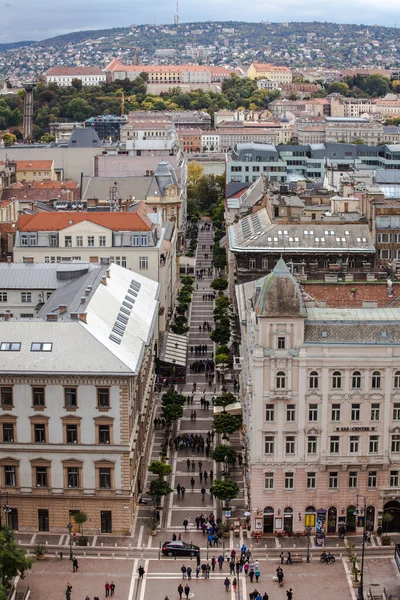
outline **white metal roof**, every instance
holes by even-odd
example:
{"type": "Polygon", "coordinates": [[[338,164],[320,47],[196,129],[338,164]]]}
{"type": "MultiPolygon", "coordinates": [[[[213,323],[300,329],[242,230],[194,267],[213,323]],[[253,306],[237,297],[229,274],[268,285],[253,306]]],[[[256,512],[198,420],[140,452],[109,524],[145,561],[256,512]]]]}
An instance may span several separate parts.
{"type": "Polygon", "coordinates": [[[380,308],[366,309],[360,308],[356,309],[344,308],[307,308],[307,321],[333,321],[337,323],[341,321],[357,321],[361,322],[375,321],[379,321],[383,322],[388,321],[400,321],[400,308],[380,308]]]}

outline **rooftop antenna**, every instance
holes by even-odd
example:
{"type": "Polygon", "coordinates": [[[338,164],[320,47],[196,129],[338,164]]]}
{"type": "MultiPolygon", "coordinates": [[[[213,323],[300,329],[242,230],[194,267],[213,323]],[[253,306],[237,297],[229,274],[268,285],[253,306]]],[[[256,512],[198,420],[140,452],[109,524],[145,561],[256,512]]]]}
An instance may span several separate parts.
{"type": "Polygon", "coordinates": [[[179,8],[178,4],[179,0],[176,0],[176,13],[174,17],[174,25],[177,26],[179,25],[179,8]]]}

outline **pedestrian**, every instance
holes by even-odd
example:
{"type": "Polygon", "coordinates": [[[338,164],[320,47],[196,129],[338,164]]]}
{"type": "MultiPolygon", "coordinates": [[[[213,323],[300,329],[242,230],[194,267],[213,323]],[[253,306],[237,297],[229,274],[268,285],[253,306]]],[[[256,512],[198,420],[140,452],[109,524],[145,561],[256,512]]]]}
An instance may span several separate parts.
{"type": "Polygon", "coordinates": [[[181,496],[183,500],[184,498],[185,492],[186,490],[184,486],[181,486],[181,496]]]}
{"type": "Polygon", "coordinates": [[[187,568],[187,578],[190,579],[191,579],[192,569],[190,565],[187,568]]]}
{"type": "Polygon", "coordinates": [[[290,564],[291,566],[292,562],[291,554],[289,551],[287,554],[286,564],[290,564]]]}
{"type": "Polygon", "coordinates": [[[269,596],[268,596],[267,592],[265,592],[262,598],[262,600],[269,600],[269,596]]]}
{"type": "Polygon", "coordinates": [[[144,574],[145,574],[145,570],[143,566],[139,566],[138,570],[139,576],[139,578],[143,578],[144,574]]]}
{"type": "Polygon", "coordinates": [[[205,576],[207,580],[208,578],[209,580],[210,576],[211,567],[209,563],[207,563],[206,568],[206,574],[205,576]]]}
{"type": "Polygon", "coordinates": [[[200,566],[201,565],[197,565],[196,570],[196,578],[199,578],[200,566]]]}
{"type": "Polygon", "coordinates": [[[187,584],[184,589],[185,594],[187,599],[188,600],[190,591],[190,588],[187,584]]]}
{"type": "Polygon", "coordinates": [[[204,501],[205,497],[205,495],[206,491],[204,487],[201,488],[202,501],[204,501]]]}
{"type": "Polygon", "coordinates": [[[283,565],[284,563],[284,554],[282,551],[280,554],[280,564],[283,565]]]}
{"type": "Polygon", "coordinates": [[[179,595],[179,599],[181,600],[182,599],[182,595],[184,590],[183,591],[183,587],[180,583],[177,589],[179,595]]]}
{"type": "Polygon", "coordinates": [[[250,583],[251,582],[252,584],[254,577],[255,573],[252,567],[249,572],[250,583]]]}
{"type": "Polygon", "coordinates": [[[292,588],[290,588],[290,589],[286,591],[287,599],[288,600],[292,600],[293,596],[292,588]]]}
{"type": "Polygon", "coordinates": [[[178,498],[179,496],[180,498],[181,489],[181,485],[178,483],[176,487],[177,491],[178,498]]]}
{"type": "Polygon", "coordinates": [[[260,571],[257,567],[255,571],[256,582],[258,583],[260,575],[260,571]]]}
{"type": "Polygon", "coordinates": [[[235,563],[232,559],[229,564],[230,570],[230,575],[235,575],[235,563]]]}
{"type": "Polygon", "coordinates": [[[116,587],[113,581],[112,581],[110,585],[110,595],[113,596],[115,592],[115,587],[116,587]]]}
{"type": "Polygon", "coordinates": [[[191,463],[190,459],[188,457],[187,462],[187,470],[189,471],[191,463]]]}
{"type": "Polygon", "coordinates": [[[109,597],[110,593],[110,585],[108,581],[106,581],[105,586],[105,596],[108,597],[109,597]]]}
{"type": "Polygon", "coordinates": [[[75,556],[73,559],[73,572],[74,572],[78,571],[79,567],[77,558],[75,556]]]}
{"type": "Polygon", "coordinates": [[[244,565],[244,569],[245,575],[248,575],[249,568],[249,564],[247,561],[244,565]]]}
{"type": "Polygon", "coordinates": [[[183,522],[183,527],[184,525],[185,532],[187,532],[188,523],[188,519],[186,517],[183,522]]]}
{"type": "Polygon", "coordinates": [[[234,592],[236,592],[237,585],[237,581],[236,576],[233,580],[232,585],[234,592]]]}
{"type": "Polygon", "coordinates": [[[224,585],[227,593],[228,591],[229,593],[230,584],[230,580],[227,576],[224,581],[224,585]]]}
{"type": "Polygon", "coordinates": [[[213,556],[211,562],[212,571],[216,570],[215,569],[216,564],[216,560],[215,556],[213,556]]]}
{"type": "Polygon", "coordinates": [[[219,570],[222,570],[222,568],[224,561],[224,557],[221,553],[221,555],[219,555],[217,560],[219,565],[219,570]]]}
{"type": "Polygon", "coordinates": [[[185,565],[182,565],[181,569],[182,575],[182,579],[186,579],[186,575],[187,569],[185,565]]]}
{"type": "MultiPolygon", "coordinates": [[[[194,489],[195,481],[196,480],[192,477],[190,481],[192,492],[194,489]]],[[[199,529],[199,526],[197,526],[197,529],[199,529]]]]}

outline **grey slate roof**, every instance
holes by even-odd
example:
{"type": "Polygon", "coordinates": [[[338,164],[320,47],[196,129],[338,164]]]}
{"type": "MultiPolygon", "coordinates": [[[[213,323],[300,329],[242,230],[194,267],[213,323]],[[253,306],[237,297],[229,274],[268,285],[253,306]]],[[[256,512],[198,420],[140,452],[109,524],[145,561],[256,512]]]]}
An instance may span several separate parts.
{"type": "Polygon", "coordinates": [[[0,263],[0,287],[2,290],[17,289],[32,289],[54,290],[65,285],[75,278],[87,273],[94,268],[88,262],[80,261],[75,261],[70,263],[51,264],[43,263],[0,263]]]}
{"type": "Polygon", "coordinates": [[[353,344],[400,345],[400,314],[398,315],[399,321],[389,324],[384,321],[363,321],[340,323],[329,322],[329,323],[305,322],[304,343],[331,344],[344,344],[349,345],[353,344]]]}
{"type": "Polygon", "coordinates": [[[116,185],[118,198],[125,200],[130,196],[137,201],[141,200],[145,200],[152,178],[144,176],[134,176],[130,177],[83,177],[82,200],[86,200],[89,198],[97,198],[100,200],[107,200],[110,196],[110,188],[116,185]]]}
{"type": "Polygon", "coordinates": [[[72,132],[70,137],[68,141],[68,147],[78,147],[82,148],[87,147],[101,147],[101,141],[96,131],[91,127],[86,128],[75,128],[72,132]]]}

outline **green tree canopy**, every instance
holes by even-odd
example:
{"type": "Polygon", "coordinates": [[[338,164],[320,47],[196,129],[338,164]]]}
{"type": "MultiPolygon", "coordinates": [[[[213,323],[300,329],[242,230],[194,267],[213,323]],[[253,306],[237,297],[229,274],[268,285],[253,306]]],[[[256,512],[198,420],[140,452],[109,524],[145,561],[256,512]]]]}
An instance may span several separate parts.
{"type": "Polygon", "coordinates": [[[83,525],[87,520],[88,518],[87,513],[86,513],[83,511],[79,511],[75,513],[73,518],[74,518],[75,523],[79,524],[80,533],[83,535],[83,525]]]}
{"type": "Polygon", "coordinates": [[[225,501],[235,499],[239,495],[240,489],[236,482],[228,478],[229,479],[220,479],[214,480],[213,485],[213,495],[219,499],[225,501]]]}
{"type": "Polygon", "coordinates": [[[236,402],[237,401],[235,396],[231,392],[227,392],[217,396],[214,401],[214,405],[223,407],[226,413],[225,408],[231,404],[236,402]]]}
{"type": "Polygon", "coordinates": [[[175,421],[183,417],[183,407],[180,405],[173,404],[169,404],[162,407],[162,417],[166,419],[167,423],[170,424],[174,421],[175,421]]]}
{"type": "Polygon", "coordinates": [[[162,395],[162,404],[166,406],[167,405],[179,405],[183,406],[186,402],[186,398],[183,394],[179,394],[179,393],[172,389],[171,389],[166,392],[166,393],[162,395]]]}
{"type": "Polygon", "coordinates": [[[149,471],[154,474],[158,475],[158,477],[162,479],[172,473],[172,466],[168,463],[161,461],[152,461],[148,468],[149,471]]]}
{"type": "Polygon", "coordinates": [[[378,75],[369,75],[365,80],[363,88],[369,95],[374,96],[383,96],[387,94],[390,90],[390,81],[388,78],[378,75]]]}
{"type": "Polygon", "coordinates": [[[240,429],[241,425],[241,417],[224,412],[220,414],[215,416],[213,420],[213,428],[219,433],[231,434],[240,429]]]}
{"type": "Polygon", "coordinates": [[[216,446],[211,455],[212,459],[218,462],[225,462],[225,458],[229,464],[234,464],[236,461],[237,452],[230,446],[223,444],[221,444],[216,446]]]}
{"type": "Polygon", "coordinates": [[[228,287],[228,281],[225,279],[220,278],[216,278],[211,282],[210,287],[215,290],[219,292],[221,292],[227,289],[228,287]]]}
{"type": "Polygon", "coordinates": [[[25,549],[16,543],[12,531],[7,528],[2,528],[0,531],[0,576],[2,585],[7,589],[8,589],[11,580],[19,573],[23,579],[26,570],[30,568],[33,563],[33,559],[27,557],[25,549]]]}
{"type": "Polygon", "coordinates": [[[157,478],[151,481],[149,488],[149,495],[155,499],[159,499],[160,497],[169,495],[173,490],[165,480],[157,478]]]}

